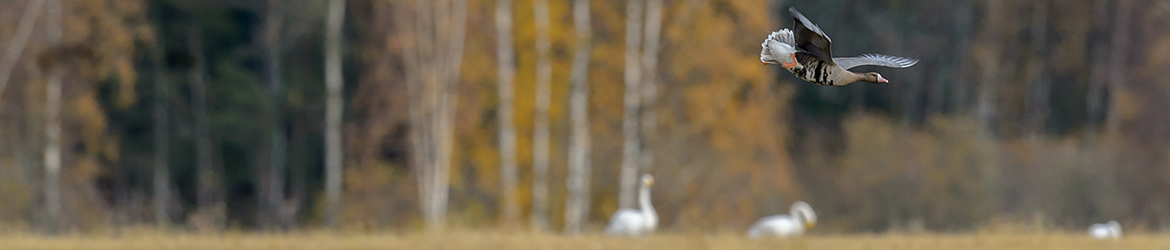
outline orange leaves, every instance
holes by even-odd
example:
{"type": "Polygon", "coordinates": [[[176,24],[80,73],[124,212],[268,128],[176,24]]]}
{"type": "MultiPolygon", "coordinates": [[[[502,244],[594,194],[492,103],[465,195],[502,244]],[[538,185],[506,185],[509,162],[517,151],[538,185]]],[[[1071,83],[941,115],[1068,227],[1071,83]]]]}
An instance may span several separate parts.
{"type": "Polygon", "coordinates": [[[661,110],[663,117],[674,118],[663,121],[662,140],[682,141],[687,145],[680,147],[664,146],[654,152],[664,158],[664,166],[656,171],[686,176],[696,172],[701,178],[662,185],[669,189],[696,190],[688,193],[668,193],[666,206],[678,206],[678,210],[665,211],[664,222],[671,223],[674,211],[679,212],[680,226],[691,227],[700,226],[727,227],[744,226],[760,216],[783,211],[759,210],[765,202],[780,199],[787,202],[800,198],[800,185],[794,175],[786,147],[791,90],[787,84],[777,89],[772,79],[775,71],[758,64],[759,42],[753,34],[766,35],[766,31],[776,25],[769,21],[764,1],[691,1],[673,3],[668,9],[664,32],[662,101],[667,110],[661,110]]]}
{"type": "Polygon", "coordinates": [[[127,107],[137,99],[133,87],[138,77],[134,64],[137,41],[152,40],[143,30],[147,25],[142,1],[136,0],[97,1],[83,0],[65,0],[63,8],[64,41],[68,43],[77,42],[89,45],[96,54],[94,62],[80,64],[84,67],[93,67],[96,79],[86,79],[87,82],[94,82],[110,78],[117,79],[119,86],[118,103],[120,107],[127,107]]]}

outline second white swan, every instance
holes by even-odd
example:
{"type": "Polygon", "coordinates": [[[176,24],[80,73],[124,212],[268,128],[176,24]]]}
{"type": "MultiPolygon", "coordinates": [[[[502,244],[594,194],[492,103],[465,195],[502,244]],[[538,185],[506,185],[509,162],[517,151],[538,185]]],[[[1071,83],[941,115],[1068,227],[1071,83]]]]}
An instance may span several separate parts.
{"type": "Polygon", "coordinates": [[[817,218],[815,213],[812,208],[807,202],[799,201],[792,205],[788,215],[776,215],[763,218],[751,226],[748,232],[749,236],[753,238],[768,237],[793,237],[802,235],[806,230],[815,226],[817,218]]]}
{"type": "Polygon", "coordinates": [[[1119,223],[1114,220],[1112,220],[1106,223],[1099,223],[1091,225],[1088,230],[1088,234],[1093,238],[1098,239],[1116,239],[1122,237],[1122,229],[1119,223]]]}

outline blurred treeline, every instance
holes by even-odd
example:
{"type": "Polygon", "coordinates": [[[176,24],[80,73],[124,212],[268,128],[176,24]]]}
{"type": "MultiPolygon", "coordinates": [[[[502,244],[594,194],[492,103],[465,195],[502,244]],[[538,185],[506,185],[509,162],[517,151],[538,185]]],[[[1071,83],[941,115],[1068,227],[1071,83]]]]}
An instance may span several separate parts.
{"type": "Polygon", "coordinates": [[[492,0],[345,0],[339,46],[342,82],[340,133],[341,192],[337,211],[330,209],[326,192],[327,60],[330,0],[0,0],[0,214],[0,229],[92,231],[146,224],[198,230],[319,228],[332,225],[361,230],[414,230],[430,225],[481,228],[528,227],[534,200],[546,205],[549,230],[564,228],[573,123],[570,113],[574,57],[579,42],[573,4],[584,1],[588,6],[587,89],[586,229],[597,230],[618,206],[625,139],[638,139],[640,169],[656,175],[653,197],[664,231],[739,231],[761,216],[784,213],[793,200],[808,200],[821,216],[823,232],[907,230],[970,230],[998,221],[1025,221],[1078,230],[1089,223],[1111,219],[1150,229],[1170,228],[1170,28],[1170,3],[1154,0],[1057,0],[765,1],[761,0],[569,1],[515,0],[502,12],[492,0]],[[833,37],[837,57],[876,52],[922,59],[910,69],[858,68],[881,72],[892,84],[825,87],[802,82],[776,67],[759,65],[759,44],[769,31],[791,26],[787,7],[795,6],[833,37]],[[626,30],[632,4],[648,12],[661,3],[661,38],[641,63],[658,63],[634,78],[627,75],[627,34],[641,34],[651,29],[626,30]],[[535,146],[541,37],[537,23],[546,2],[549,66],[548,147],[535,146]],[[501,102],[500,81],[500,13],[506,13],[513,45],[512,102],[501,102]],[[515,175],[501,171],[500,106],[511,108],[515,175]],[[548,149],[547,200],[533,198],[535,149],[548,149]],[[624,100],[628,80],[657,87],[639,101],[624,100]],[[507,212],[503,190],[508,190],[522,219],[507,212]],[[637,118],[633,137],[623,137],[623,119],[637,118]],[[426,108],[451,104],[451,114],[426,108]],[[640,116],[622,116],[631,103],[640,116]]]}

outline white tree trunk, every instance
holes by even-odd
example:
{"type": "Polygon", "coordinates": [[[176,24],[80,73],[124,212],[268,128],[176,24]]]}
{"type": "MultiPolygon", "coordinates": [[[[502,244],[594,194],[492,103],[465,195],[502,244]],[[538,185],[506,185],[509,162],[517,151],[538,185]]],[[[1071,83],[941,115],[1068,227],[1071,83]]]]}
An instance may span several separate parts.
{"type": "Polygon", "coordinates": [[[336,229],[341,206],[341,198],[343,167],[343,151],[341,133],[341,125],[344,106],[342,102],[343,82],[341,56],[341,37],[344,20],[346,0],[330,0],[328,14],[326,22],[326,56],[325,61],[327,98],[326,102],[325,141],[326,154],[325,165],[325,192],[326,200],[325,225],[336,229]]]}
{"type": "Polygon", "coordinates": [[[589,0],[574,0],[573,12],[576,34],[575,48],[571,76],[570,117],[572,126],[571,130],[568,169],[569,168],[566,184],[568,194],[564,216],[564,232],[568,234],[578,234],[582,230],[589,211],[590,195],[589,197],[591,167],[590,158],[591,146],[588,113],[588,101],[589,87],[587,82],[591,31],[590,22],[589,0]]]}
{"type": "MultiPolygon", "coordinates": [[[[60,173],[62,164],[60,147],[61,133],[61,99],[64,74],[64,69],[59,66],[53,66],[49,71],[49,76],[46,86],[46,127],[45,131],[46,139],[44,154],[44,162],[46,171],[45,188],[45,198],[47,215],[49,219],[49,229],[55,232],[59,230],[63,222],[61,215],[60,173]]],[[[49,47],[55,47],[60,44],[63,36],[62,32],[61,15],[62,8],[60,0],[50,0],[47,12],[47,38],[49,47]]],[[[156,189],[155,199],[166,193],[157,190],[166,190],[164,185],[159,186],[158,174],[156,173],[155,181],[156,189]]],[[[165,199],[156,200],[156,211],[162,208],[165,212],[165,207],[158,208],[165,205],[165,199]]]]}
{"type": "Polygon", "coordinates": [[[638,133],[638,113],[641,102],[640,98],[641,94],[640,83],[643,79],[641,77],[641,67],[639,50],[641,43],[641,33],[642,0],[627,0],[627,8],[625,57],[623,126],[623,156],[621,168],[619,202],[619,208],[630,208],[634,206],[637,176],[639,166],[641,145],[638,133]]]}
{"type": "Polygon", "coordinates": [[[663,0],[646,0],[646,16],[644,33],[642,57],[642,74],[644,79],[642,83],[642,111],[641,115],[642,141],[643,147],[640,152],[641,158],[641,171],[646,172],[653,168],[653,143],[655,139],[657,126],[656,105],[658,84],[657,79],[658,73],[657,68],[660,44],[660,39],[663,15],[663,0]]]}
{"type": "Polygon", "coordinates": [[[516,135],[514,125],[514,110],[513,106],[514,98],[513,82],[515,78],[515,56],[512,35],[512,0],[496,0],[495,18],[497,31],[498,72],[498,95],[499,99],[498,110],[499,142],[501,191],[502,195],[502,216],[504,225],[511,226],[515,225],[519,217],[520,210],[517,196],[516,135]]]}
{"type": "Polygon", "coordinates": [[[432,1],[420,0],[412,2],[397,2],[394,14],[399,35],[406,44],[404,55],[408,93],[411,130],[412,158],[418,182],[420,195],[420,205],[428,230],[435,231],[441,230],[445,223],[449,185],[449,175],[453,142],[453,123],[457,101],[452,95],[456,93],[464,44],[466,20],[466,0],[432,1]]]}
{"type": "Polygon", "coordinates": [[[281,39],[283,19],[280,0],[268,0],[266,15],[264,35],[266,59],[266,78],[268,82],[269,94],[269,125],[270,145],[269,164],[266,176],[267,183],[264,198],[265,208],[258,211],[262,227],[273,229],[283,227],[288,218],[282,218],[280,211],[284,206],[284,184],[286,144],[285,131],[283,127],[283,104],[284,88],[280,73],[281,53],[281,39]]]}
{"type": "Polygon", "coordinates": [[[3,57],[0,61],[0,95],[3,94],[16,63],[23,53],[34,28],[37,19],[45,5],[46,0],[38,0],[28,4],[25,9],[18,24],[16,35],[9,41],[3,57]]]}
{"type": "Polygon", "coordinates": [[[548,115],[551,102],[551,80],[552,74],[550,56],[551,45],[550,40],[550,22],[548,0],[534,0],[534,20],[536,28],[536,47],[538,59],[536,66],[536,77],[534,119],[532,208],[530,222],[530,226],[534,229],[542,231],[549,229],[548,212],[548,176],[550,147],[549,128],[549,119],[548,115]]]}

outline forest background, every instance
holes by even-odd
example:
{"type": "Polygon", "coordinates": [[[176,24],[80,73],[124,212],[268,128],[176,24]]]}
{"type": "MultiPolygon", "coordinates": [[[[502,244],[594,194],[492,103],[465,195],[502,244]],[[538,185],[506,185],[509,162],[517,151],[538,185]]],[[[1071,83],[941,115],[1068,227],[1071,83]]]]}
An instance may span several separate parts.
{"type": "Polygon", "coordinates": [[[657,177],[652,196],[664,231],[741,231],[761,216],[784,213],[794,200],[809,201],[820,215],[820,232],[965,231],[1007,221],[1079,230],[1090,223],[1116,218],[1129,228],[1170,229],[1170,132],[1170,3],[1156,0],[1023,1],[895,0],[870,1],[658,0],[476,0],[396,1],[362,0],[0,0],[0,208],[0,229],[83,233],[143,225],[190,230],[283,230],[330,227],[373,231],[460,228],[522,228],[560,232],[598,231],[617,207],[632,207],[635,175],[644,171],[657,177]],[[836,56],[881,53],[922,59],[909,69],[859,68],[881,72],[892,84],[825,87],[801,82],[784,71],[758,62],[759,43],[771,31],[793,25],[786,9],[795,6],[834,38],[836,56]]]}

